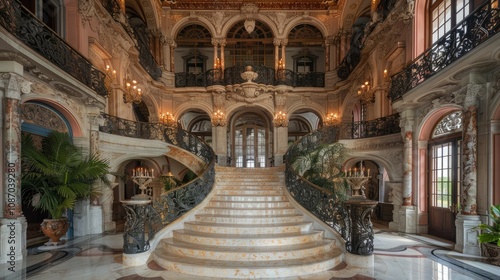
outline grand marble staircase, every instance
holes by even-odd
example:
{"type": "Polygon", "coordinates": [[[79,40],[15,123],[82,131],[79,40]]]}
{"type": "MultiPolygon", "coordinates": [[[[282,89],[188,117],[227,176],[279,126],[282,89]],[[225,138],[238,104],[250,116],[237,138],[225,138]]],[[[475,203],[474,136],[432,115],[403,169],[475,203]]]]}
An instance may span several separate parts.
{"type": "Polygon", "coordinates": [[[186,221],[182,229],[173,230],[172,237],[162,239],[153,253],[153,258],[157,264],[168,270],[189,274],[208,277],[241,278],[274,278],[306,275],[330,269],[342,262],[342,253],[335,239],[326,238],[324,232],[313,228],[313,222],[306,220],[303,214],[286,198],[283,172],[276,168],[241,169],[237,168],[218,167],[214,194],[206,205],[196,213],[191,221],[186,221]]]}

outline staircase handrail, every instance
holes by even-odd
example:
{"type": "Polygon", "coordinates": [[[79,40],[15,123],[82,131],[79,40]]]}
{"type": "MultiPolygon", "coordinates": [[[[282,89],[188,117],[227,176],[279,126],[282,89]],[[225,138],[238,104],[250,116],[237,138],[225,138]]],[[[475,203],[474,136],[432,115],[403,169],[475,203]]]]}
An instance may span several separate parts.
{"type": "Polygon", "coordinates": [[[296,157],[299,153],[310,152],[322,144],[337,142],[339,138],[339,126],[325,126],[306,135],[289,147],[285,156],[285,174],[286,186],[289,192],[297,202],[314,215],[338,232],[347,243],[350,238],[350,231],[351,227],[348,212],[344,202],[337,199],[334,193],[314,184],[298,174],[298,173],[292,166],[292,159],[296,157]]]}
{"type": "Polygon", "coordinates": [[[200,138],[178,127],[160,123],[147,123],[128,120],[102,113],[101,118],[105,121],[99,127],[99,131],[111,134],[144,139],[160,140],[188,151],[201,159],[206,164],[206,168],[198,177],[183,185],[163,193],[150,204],[144,205],[124,205],[127,215],[124,231],[124,253],[131,254],[146,252],[150,249],[150,242],[158,231],[195,207],[205,199],[213,187],[215,179],[215,154],[212,148],[200,138]]]}

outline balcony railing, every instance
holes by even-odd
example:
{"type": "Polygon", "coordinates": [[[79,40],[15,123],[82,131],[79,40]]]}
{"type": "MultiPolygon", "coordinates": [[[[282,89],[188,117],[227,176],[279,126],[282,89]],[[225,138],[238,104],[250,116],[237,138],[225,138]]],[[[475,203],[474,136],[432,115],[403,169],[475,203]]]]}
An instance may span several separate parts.
{"type": "Polygon", "coordinates": [[[340,139],[358,139],[374,137],[389,135],[402,132],[399,125],[400,117],[398,113],[392,115],[368,121],[361,121],[349,123],[342,123],[340,131],[340,139]]]}
{"type": "Polygon", "coordinates": [[[340,64],[338,68],[337,73],[338,77],[342,80],[346,80],[355,68],[359,63],[361,59],[361,52],[363,48],[365,39],[375,28],[378,23],[386,19],[390,12],[395,6],[396,0],[382,0],[377,7],[377,13],[381,20],[374,23],[360,33],[357,33],[358,36],[356,40],[352,43],[348,52],[340,64]]]}
{"type": "Polygon", "coordinates": [[[389,93],[389,97],[392,102],[396,101],[402,98],[404,94],[411,90],[468,53],[472,50],[498,33],[500,28],[500,9],[497,7],[493,8],[491,1],[486,1],[484,4],[463,20],[436,42],[427,50],[419,56],[409,65],[391,78],[391,87],[389,93]]]}
{"type": "Polygon", "coordinates": [[[0,25],[26,45],[41,55],[61,69],[93,90],[100,96],[106,97],[108,94],[105,84],[105,74],[97,69],[82,55],[68,44],[27,9],[22,4],[17,1],[0,0],[0,6],[3,7],[0,11],[0,25]]]}
{"type": "MultiPolygon", "coordinates": [[[[294,87],[324,87],[325,81],[325,74],[321,72],[299,73],[284,69],[276,71],[272,67],[258,66],[252,66],[253,69],[258,75],[257,79],[253,81],[258,84],[271,85],[286,85],[294,87]]],[[[226,68],[224,71],[224,75],[222,75],[221,70],[215,69],[211,69],[203,73],[194,74],[194,73],[181,72],[175,74],[175,87],[205,87],[213,85],[229,85],[240,84],[246,81],[241,78],[241,73],[245,72],[245,67],[240,66],[226,68]]]]}

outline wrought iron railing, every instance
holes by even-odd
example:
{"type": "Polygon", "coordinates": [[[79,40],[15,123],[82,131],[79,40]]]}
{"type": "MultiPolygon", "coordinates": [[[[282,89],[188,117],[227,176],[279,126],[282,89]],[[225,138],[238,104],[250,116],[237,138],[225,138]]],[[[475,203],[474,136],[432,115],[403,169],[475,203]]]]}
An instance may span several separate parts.
{"type": "Polygon", "coordinates": [[[68,44],[51,29],[42,22],[19,2],[15,1],[0,0],[0,25],[22,42],[64,71],[90,88],[101,96],[106,97],[108,92],[105,86],[105,74],[96,68],[82,55],[68,44]]]}
{"type": "Polygon", "coordinates": [[[142,205],[134,204],[130,205],[124,204],[127,214],[127,219],[124,231],[124,253],[131,254],[140,253],[149,250],[149,243],[158,231],[195,207],[206,197],[213,187],[215,176],[215,155],[211,147],[199,138],[175,126],[157,123],[144,123],[127,120],[105,114],[101,114],[104,122],[98,129],[102,132],[117,135],[145,139],[152,139],[161,140],[190,152],[202,160],[206,165],[204,172],[198,177],[184,185],[164,193],[150,204],[142,205]]]}
{"type": "Polygon", "coordinates": [[[162,71],[160,67],[151,53],[149,47],[142,42],[141,40],[137,40],[138,44],[139,56],[139,61],[140,63],[150,76],[155,80],[159,80],[159,79],[162,75],[162,71]]]}
{"type": "Polygon", "coordinates": [[[338,77],[342,80],[346,80],[359,63],[361,59],[361,52],[364,46],[364,42],[367,36],[374,30],[378,23],[379,23],[386,19],[386,18],[394,7],[397,0],[382,0],[377,7],[376,11],[380,19],[379,21],[367,23],[370,24],[367,29],[365,29],[358,33],[355,34],[359,36],[351,43],[350,49],[342,61],[339,65],[337,72],[338,77]]]}
{"type": "Polygon", "coordinates": [[[400,133],[401,131],[400,124],[399,126],[400,118],[399,113],[397,113],[392,115],[368,121],[361,121],[341,124],[340,135],[340,139],[357,139],[375,137],[400,133]]]}
{"type": "Polygon", "coordinates": [[[119,21],[120,17],[121,10],[120,6],[117,1],[118,0],[102,0],[102,2],[101,2],[103,6],[113,18],[115,21],[119,21]]]}
{"type": "Polygon", "coordinates": [[[351,224],[344,202],[338,199],[336,195],[332,192],[315,185],[298,174],[292,167],[293,160],[299,155],[314,151],[319,145],[333,143],[338,141],[339,137],[339,126],[327,126],[313,132],[303,137],[288,148],[285,158],[286,167],[285,172],[286,182],[286,186],[290,193],[298,203],[317,217],[336,230],[348,244],[350,237],[351,224]]]}
{"type": "Polygon", "coordinates": [[[389,97],[392,102],[399,100],[406,93],[462,57],[481,44],[499,32],[500,28],[500,9],[497,7],[492,7],[491,1],[485,1],[485,3],[459,23],[442,37],[404,69],[400,72],[391,77],[391,87],[389,93],[389,97]]]}
{"type": "MultiPolygon", "coordinates": [[[[324,87],[325,81],[325,75],[323,72],[297,73],[287,69],[275,71],[274,68],[263,66],[252,66],[253,71],[257,73],[258,77],[253,82],[266,85],[286,85],[296,87],[324,87]]],[[[198,74],[182,72],[175,74],[175,87],[205,87],[213,85],[232,85],[247,82],[241,78],[241,73],[246,72],[246,67],[240,66],[236,66],[234,67],[229,67],[225,69],[223,75],[220,70],[215,69],[211,69],[203,73],[198,73],[198,74]]]]}

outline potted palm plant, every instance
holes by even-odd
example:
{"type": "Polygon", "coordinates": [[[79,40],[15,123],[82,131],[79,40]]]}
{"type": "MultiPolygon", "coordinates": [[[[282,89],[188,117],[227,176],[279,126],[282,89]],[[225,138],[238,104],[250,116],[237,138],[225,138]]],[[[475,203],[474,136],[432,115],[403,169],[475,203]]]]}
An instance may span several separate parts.
{"type": "Polygon", "coordinates": [[[69,224],[67,218],[63,217],[67,209],[73,209],[75,202],[79,199],[92,195],[94,182],[108,173],[108,163],[95,155],[84,157],[80,148],[73,144],[68,134],[55,131],[42,140],[41,147],[37,148],[31,135],[27,134],[23,135],[22,142],[21,159],[23,168],[21,182],[23,197],[28,199],[35,209],[39,209],[49,214],[51,219],[44,219],[41,225],[42,230],[51,240],[45,245],[57,245],[62,244],[59,240],[68,230],[69,224]]]}
{"type": "Polygon", "coordinates": [[[490,210],[489,215],[493,223],[492,225],[488,224],[481,224],[476,228],[481,230],[481,232],[478,236],[478,240],[482,246],[483,255],[490,259],[490,263],[495,265],[500,266],[500,204],[490,206],[490,210]]]}

